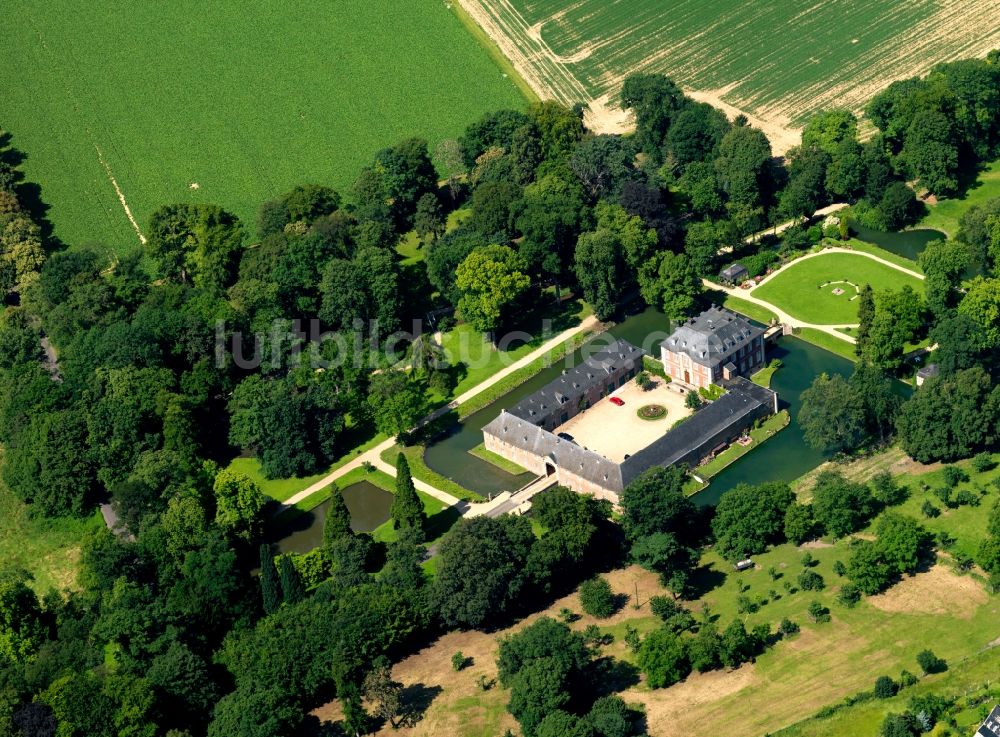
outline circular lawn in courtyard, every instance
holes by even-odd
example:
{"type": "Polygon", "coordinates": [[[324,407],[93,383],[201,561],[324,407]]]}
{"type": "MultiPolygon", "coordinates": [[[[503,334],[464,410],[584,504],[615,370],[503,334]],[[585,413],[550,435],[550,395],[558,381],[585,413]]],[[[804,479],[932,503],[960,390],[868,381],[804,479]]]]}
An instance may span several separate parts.
{"type": "Polygon", "coordinates": [[[637,416],[642,419],[651,421],[665,418],[667,415],[667,409],[663,405],[655,404],[650,404],[640,407],[637,411],[637,416]]]}

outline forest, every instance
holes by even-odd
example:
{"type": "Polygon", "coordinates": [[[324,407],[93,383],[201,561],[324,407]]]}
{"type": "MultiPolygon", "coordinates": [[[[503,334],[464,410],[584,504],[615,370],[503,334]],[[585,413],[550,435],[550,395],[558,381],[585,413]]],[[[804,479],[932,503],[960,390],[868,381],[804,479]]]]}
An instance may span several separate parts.
{"type": "MultiPolygon", "coordinates": [[[[800,146],[778,161],[763,133],[683,94],[667,77],[638,75],[626,80],[621,101],[637,118],[633,136],[591,135],[582,124],[582,111],[547,102],[485,115],[437,154],[448,170],[436,171],[425,141],[410,138],[376,153],[348,193],[309,183],[261,204],[253,243],[239,219],[218,205],[166,204],[151,216],[147,245],[108,264],[103,249],[82,243],[58,250],[11,148],[0,157],[0,286],[7,304],[0,322],[0,436],[3,482],[36,516],[79,518],[109,500],[125,526],[121,535],[104,530],[85,541],[74,590],[36,592],[26,571],[0,572],[0,728],[20,735],[282,736],[319,730],[309,710],[335,697],[343,704],[345,733],[366,734],[378,720],[396,720],[389,663],[452,628],[494,628],[533,610],[613,564],[629,559],[657,572],[679,601],[661,604],[666,628],[638,646],[650,685],[667,686],[691,671],[736,665],[774,643],[773,633],[699,628],[680,612],[700,550],[711,541],[728,556],[822,533],[841,537],[900,500],[889,479],[872,488],[827,476],[809,506],[794,501],[786,486],[734,490],[713,510],[699,511],[682,495],[682,469],[654,470],[624,491],[620,525],[607,505],[564,491],[543,496],[534,511],[541,533],[524,517],[461,520],[441,542],[433,575],[427,573],[424,521],[405,471],[393,512],[399,539],[385,546],[352,531],[342,503],[328,517],[317,569],[303,570],[260,543],[271,508],[254,480],[226,468],[237,453],[256,455],[269,478],[316,473],[375,432],[406,437],[437,396],[449,396],[461,371],[430,349],[425,336],[397,337],[433,312],[497,338],[531,307],[573,290],[605,321],[635,299],[681,318],[705,303],[701,280],[734,258],[764,263],[805,250],[824,235],[816,226],[789,227],[777,241],[747,238],[767,227],[845,200],[861,223],[895,230],[916,220],[922,206],[914,191],[946,198],[962,191],[1000,147],[1000,53],[942,65],[925,77],[894,83],[865,108],[877,134],[861,141],[857,118],[843,111],[822,112],[806,124],[800,146]],[[410,230],[420,238],[423,261],[403,265],[395,247],[410,230]],[[259,361],[240,360],[239,342],[256,345],[259,361]],[[448,215],[461,207],[470,214],[458,227],[447,229],[448,215]],[[313,340],[303,324],[344,339],[313,340]]],[[[864,291],[856,373],[849,381],[820,377],[804,402],[802,425],[816,445],[844,452],[897,439],[917,461],[954,460],[996,447],[1000,410],[996,355],[1000,345],[1000,200],[970,210],[954,239],[935,244],[921,255],[927,293],[864,291]],[[891,391],[907,343],[929,335],[941,373],[907,400],[891,391]]],[[[603,678],[584,644],[553,622],[500,647],[501,678],[512,690],[510,709],[528,737],[568,734],[623,737],[644,727],[619,699],[596,688],[603,678]]],[[[847,564],[858,597],[879,591],[912,567],[931,543],[915,520],[896,515],[847,564]]],[[[981,565],[1000,582],[999,529],[983,546],[981,565]]]]}

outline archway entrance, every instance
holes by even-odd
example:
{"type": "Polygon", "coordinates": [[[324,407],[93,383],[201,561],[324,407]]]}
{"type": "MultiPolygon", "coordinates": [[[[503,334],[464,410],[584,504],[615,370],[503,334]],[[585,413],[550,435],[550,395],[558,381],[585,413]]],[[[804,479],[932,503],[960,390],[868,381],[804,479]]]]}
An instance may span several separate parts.
{"type": "Polygon", "coordinates": [[[550,461],[545,461],[545,475],[546,477],[554,475],[556,472],[556,468],[554,464],[550,461]]]}

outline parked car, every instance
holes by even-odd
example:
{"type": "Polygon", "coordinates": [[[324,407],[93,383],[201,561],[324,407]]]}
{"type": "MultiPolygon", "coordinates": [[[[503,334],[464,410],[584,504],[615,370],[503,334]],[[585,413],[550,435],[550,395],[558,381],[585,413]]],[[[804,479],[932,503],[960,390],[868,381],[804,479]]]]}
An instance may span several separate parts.
{"type": "Polygon", "coordinates": [[[612,397],[608,400],[617,406],[622,406],[626,403],[621,398],[617,397],[612,397]]]}

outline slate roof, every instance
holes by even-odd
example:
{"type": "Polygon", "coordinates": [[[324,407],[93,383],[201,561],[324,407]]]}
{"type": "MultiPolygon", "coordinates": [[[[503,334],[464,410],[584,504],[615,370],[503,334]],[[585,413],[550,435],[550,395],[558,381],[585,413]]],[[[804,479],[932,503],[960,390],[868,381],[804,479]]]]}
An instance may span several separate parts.
{"type": "Polygon", "coordinates": [[[939,375],[940,371],[939,366],[935,363],[930,363],[917,370],[917,375],[922,379],[928,379],[939,375]]]}
{"type": "Polygon", "coordinates": [[[538,422],[550,415],[557,409],[567,405],[571,406],[585,396],[592,387],[600,385],[621,366],[631,367],[640,362],[645,351],[623,340],[617,340],[601,352],[588,357],[582,362],[508,410],[514,416],[533,422],[538,422]]]}
{"type": "Polygon", "coordinates": [[[735,281],[743,276],[748,276],[748,269],[743,264],[736,262],[723,269],[720,273],[720,277],[729,281],[735,281]]]}
{"type": "Polygon", "coordinates": [[[693,449],[763,406],[773,412],[775,397],[774,392],[739,377],[740,381],[734,381],[729,392],[700,410],[669,431],[660,439],[628,458],[621,464],[622,482],[627,485],[644,471],[655,466],[667,467],[677,462],[693,449]]]}
{"type": "Polygon", "coordinates": [[[714,368],[727,359],[738,349],[752,342],[764,333],[763,329],[755,326],[745,319],[726,309],[713,306],[696,317],[690,319],[676,329],[663,345],[670,351],[687,354],[695,363],[714,368]]]}
{"type": "Polygon", "coordinates": [[[494,436],[517,447],[527,450],[537,456],[547,458],[551,456],[559,467],[611,489],[622,489],[622,473],[619,465],[595,452],[584,448],[573,442],[560,438],[553,433],[537,426],[531,421],[522,419],[505,410],[499,416],[483,427],[483,432],[494,436]]]}

